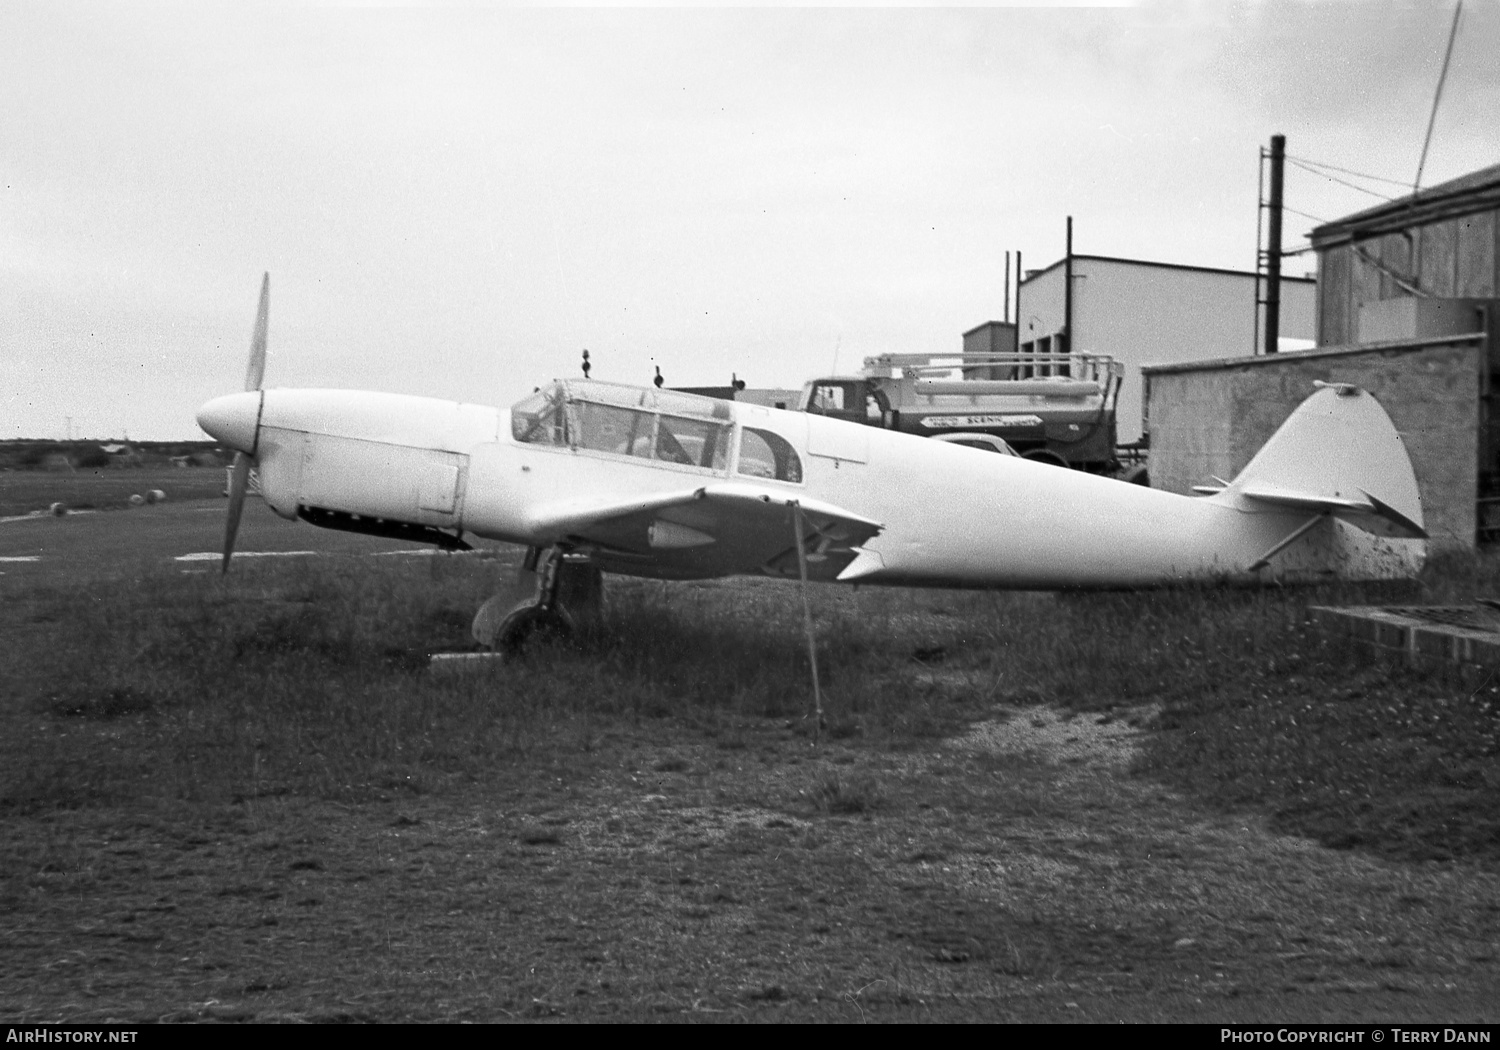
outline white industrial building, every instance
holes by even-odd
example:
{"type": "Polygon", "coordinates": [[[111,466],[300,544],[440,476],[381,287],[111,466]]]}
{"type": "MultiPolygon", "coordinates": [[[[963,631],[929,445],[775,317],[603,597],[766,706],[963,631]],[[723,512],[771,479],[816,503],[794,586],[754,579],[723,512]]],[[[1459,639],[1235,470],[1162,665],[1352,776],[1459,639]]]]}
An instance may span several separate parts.
{"type": "MultiPolygon", "coordinates": [[[[1089,255],[1072,255],[1044,269],[1029,272],[1017,287],[1017,346],[1021,353],[1080,353],[1110,355],[1126,367],[1117,410],[1118,441],[1129,444],[1141,436],[1144,399],[1141,366],[1237,357],[1255,353],[1263,336],[1263,290],[1256,273],[1089,255]],[[1071,304],[1065,294],[1067,270],[1072,269],[1071,304]]],[[[1317,282],[1311,278],[1281,278],[1280,333],[1284,350],[1311,347],[1316,337],[1317,282]]]]}

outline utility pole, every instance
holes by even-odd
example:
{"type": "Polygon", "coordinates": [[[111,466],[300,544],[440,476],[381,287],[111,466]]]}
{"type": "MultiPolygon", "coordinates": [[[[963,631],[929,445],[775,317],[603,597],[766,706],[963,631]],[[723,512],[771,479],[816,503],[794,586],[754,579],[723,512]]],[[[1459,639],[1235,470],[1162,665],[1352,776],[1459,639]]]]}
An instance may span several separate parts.
{"type": "Polygon", "coordinates": [[[1010,290],[1011,272],[1010,268],[1011,254],[1008,250],[1005,254],[1005,272],[1004,283],[1005,287],[1004,298],[1004,309],[1002,317],[1002,322],[1008,324],[1010,320],[1010,290]]]}
{"type": "Polygon", "coordinates": [[[1017,351],[1019,352],[1021,339],[1020,322],[1022,317],[1021,296],[1021,286],[1024,274],[1022,267],[1022,253],[1017,250],[1016,255],[1015,286],[1015,320],[1017,331],[1017,351]]]}
{"type": "Polygon", "coordinates": [[[1278,352],[1282,245],[1283,179],[1285,150],[1285,135],[1272,135],[1270,154],[1270,192],[1268,206],[1268,231],[1266,255],[1267,284],[1265,302],[1265,330],[1264,353],[1270,355],[1278,352]]]}
{"type": "Polygon", "coordinates": [[[1063,337],[1061,349],[1054,347],[1054,352],[1071,353],[1073,349],[1073,225],[1073,217],[1068,215],[1066,226],[1065,282],[1064,293],[1064,320],[1062,333],[1063,337]]]}

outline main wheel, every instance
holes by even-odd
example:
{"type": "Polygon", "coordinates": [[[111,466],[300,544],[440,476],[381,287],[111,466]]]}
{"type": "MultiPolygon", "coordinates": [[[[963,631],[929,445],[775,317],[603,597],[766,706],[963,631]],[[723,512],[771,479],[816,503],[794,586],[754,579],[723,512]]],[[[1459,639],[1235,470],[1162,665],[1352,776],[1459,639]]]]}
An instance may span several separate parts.
{"type": "Polygon", "coordinates": [[[511,657],[521,656],[527,651],[542,645],[555,644],[566,641],[572,636],[572,628],[566,617],[555,610],[532,605],[525,605],[513,611],[505,618],[496,634],[494,645],[495,649],[511,657]]]}

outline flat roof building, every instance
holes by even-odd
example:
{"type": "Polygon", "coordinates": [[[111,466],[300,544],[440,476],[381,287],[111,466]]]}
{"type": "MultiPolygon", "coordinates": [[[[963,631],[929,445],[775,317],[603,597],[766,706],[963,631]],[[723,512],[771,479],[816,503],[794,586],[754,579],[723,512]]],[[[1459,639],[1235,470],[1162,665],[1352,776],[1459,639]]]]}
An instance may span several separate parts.
{"type": "MultiPolygon", "coordinates": [[[[1068,258],[1027,274],[1018,286],[1017,339],[1021,353],[1086,353],[1112,356],[1126,367],[1117,405],[1118,440],[1127,444],[1141,437],[1144,396],[1140,366],[1254,354],[1263,319],[1261,284],[1254,272],[1077,254],[1071,256],[1072,300],[1069,305],[1065,291],[1068,258]]],[[[1287,350],[1311,346],[1315,333],[1316,282],[1310,278],[1282,277],[1280,330],[1287,350]]]]}

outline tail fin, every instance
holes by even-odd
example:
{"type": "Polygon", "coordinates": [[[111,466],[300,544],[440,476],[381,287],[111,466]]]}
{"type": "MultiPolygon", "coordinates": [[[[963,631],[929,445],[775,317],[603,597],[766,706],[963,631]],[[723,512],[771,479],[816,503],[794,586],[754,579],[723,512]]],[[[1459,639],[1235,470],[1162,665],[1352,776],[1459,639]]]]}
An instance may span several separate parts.
{"type": "Polygon", "coordinates": [[[1352,384],[1317,384],[1320,388],[1294,411],[1237,477],[1215,498],[1232,502],[1240,500],[1331,515],[1378,536],[1427,539],[1417,483],[1406,449],[1387,413],[1371,394],[1352,384]]]}

